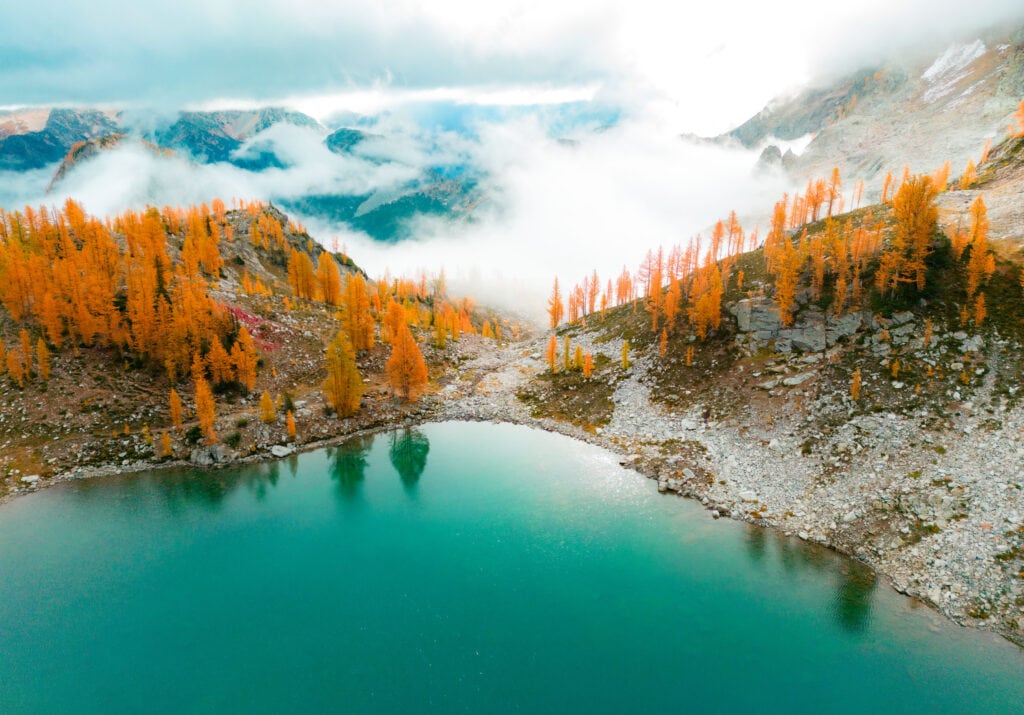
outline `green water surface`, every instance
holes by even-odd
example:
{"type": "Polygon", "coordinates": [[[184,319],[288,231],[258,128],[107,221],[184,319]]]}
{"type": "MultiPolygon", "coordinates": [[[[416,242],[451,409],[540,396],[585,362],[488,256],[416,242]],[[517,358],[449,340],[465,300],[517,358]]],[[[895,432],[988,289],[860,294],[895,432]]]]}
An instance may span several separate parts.
{"type": "Polygon", "coordinates": [[[959,628],[891,590],[854,562],[763,529],[711,518],[691,501],[657,495],[654,483],[619,467],[613,455],[566,438],[518,426],[452,422],[371,437],[275,463],[209,473],[161,472],[72,483],[27,496],[0,508],[0,713],[326,712],[791,713],[1024,713],[1024,654],[996,636],[959,628]]]}

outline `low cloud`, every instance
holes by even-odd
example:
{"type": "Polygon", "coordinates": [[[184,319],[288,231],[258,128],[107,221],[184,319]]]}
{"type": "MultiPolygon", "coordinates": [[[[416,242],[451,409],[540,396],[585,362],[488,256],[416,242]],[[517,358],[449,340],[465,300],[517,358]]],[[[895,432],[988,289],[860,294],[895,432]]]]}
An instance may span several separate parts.
{"type": "Polygon", "coordinates": [[[374,158],[354,154],[336,155],[324,146],[322,133],[313,129],[280,124],[255,135],[237,151],[242,157],[254,150],[268,148],[285,164],[285,168],[269,168],[255,173],[226,163],[198,164],[181,154],[161,155],[139,141],[130,140],[74,168],[50,195],[41,195],[39,178],[20,183],[21,190],[6,199],[5,204],[17,206],[37,202],[58,203],[70,196],[82,201],[90,212],[103,215],[148,205],[186,205],[207,202],[213,198],[280,199],[316,194],[357,195],[392,189],[416,178],[420,173],[419,167],[393,162],[382,163],[374,158]]]}
{"type": "Polygon", "coordinates": [[[693,236],[735,209],[750,229],[788,186],[782,178],[754,174],[756,153],[685,141],[662,125],[651,121],[629,121],[606,131],[586,134],[569,143],[554,139],[534,120],[481,127],[475,159],[491,176],[483,190],[490,199],[471,222],[455,223],[430,217],[420,220],[414,232],[417,238],[391,246],[311,218],[306,222],[323,236],[336,236],[374,276],[388,269],[394,274],[412,274],[424,268],[433,273],[443,267],[453,287],[469,292],[490,303],[537,313],[555,275],[570,284],[596,268],[603,280],[618,274],[625,264],[633,271],[647,249],[687,243],[693,236]]]}
{"type": "Polygon", "coordinates": [[[325,245],[341,244],[373,275],[446,271],[453,286],[505,307],[533,310],[540,305],[554,275],[571,284],[595,268],[605,280],[627,265],[633,269],[648,248],[683,243],[734,209],[748,225],[763,215],[786,187],[781,179],[754,175],[755,153],[682,140],[667,123],[634,115],[607,129],[584,123],[574,130],[553,132],[552,125],[564,130],[558,113],[539,112],[496,121],[481,121],[464,134],[426,129],[397,112],[366,128],[376,136],[357,144],[352,154],[337,155],[325,149],[322,131],[279,124],[250,139],[238,152],[270,148],[288,167],[253,172],[227,164],[200,165],[180,155],[162,156],[139,142],[128,142],[74,168],[51,195],[42,195],[46,174],[19,175],[20,194],[0,196],[6,206],[57,204],[72,195],[94,214],[104,215],[149,205],[188,205],[220,198],[296,199],[313,194],[392,196],[436,165],[466,164],[485,177],[478,190],[484,199],[468,221],[423,216],[411,227],[414,238],[394,244],[381,243],[340,224],[298,215],[325,245]]]}

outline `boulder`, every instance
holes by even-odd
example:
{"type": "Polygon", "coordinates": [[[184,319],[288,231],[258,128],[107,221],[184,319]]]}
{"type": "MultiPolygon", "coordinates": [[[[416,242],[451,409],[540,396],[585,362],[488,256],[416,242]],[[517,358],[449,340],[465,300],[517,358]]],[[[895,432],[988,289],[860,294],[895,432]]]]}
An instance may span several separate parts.
{"type": "Polygon", "coordinates": [[[780,340],[788,341],[794,349],[804,352],[823,352],[826,347],[826,334],[821,325],[812,325],[793,328],[780,331],[778,336],[780,340]]]}
{"type": "Polygon", "coordinates": [[[860,329],[863,323],[863,319],[860,313],[849,313],[836,318],[832,318],[827,322],[826,329],[827,341],[834,344],[838,339],[851,336],[857,333],[860,329]]]}
{"type": "Polygon", "coordinates": [[[772,302],[750,299],[741,299],[729,310],[737,319],[738,330],[743,333],[754,332],[760,340],[767,340],[776,335],[781,326],[777,309],[772,302]]]}
{"type": "Polygon", "coordinates": [[[975,352],[980,352],[984,347],[984,339],[980,336],[972,336],[974,337],[967,338],[963,340],[960,346],[960,350],[962,353],[975,352]]]}
{"type": "Polygon", "coordinates": [[[191,452],[190,459],[191,463],[197,466],[204,467],[212,466],[218,464],[229,462],[234,458],[234,454],[225,445],[219,444],[195,449],[191,452]]]}
{"type": "Polygon", "coordinates": [[[792,387],[800,385],[815,376],[815,372],[806,372],[783,379],[783,385],[792,387]]]}
{"type": "Polygon", "coordinates": [[[273,456],[280,458],[288,456],[295,452],[295,448],[287,445],[273,445],[270,449],[273,456]]]}

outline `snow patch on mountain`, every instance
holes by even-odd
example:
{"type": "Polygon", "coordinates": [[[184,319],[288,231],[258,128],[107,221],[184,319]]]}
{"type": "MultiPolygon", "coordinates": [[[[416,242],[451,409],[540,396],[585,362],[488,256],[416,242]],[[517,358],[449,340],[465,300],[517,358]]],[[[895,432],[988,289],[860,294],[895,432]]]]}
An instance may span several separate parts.
{"type": "Polygon", "coordinates": [[[951,93],[957,84],[968,75],[966,68],[986,52],[986,45],[980,39],[968,44],[957,44],[950,47],[927,68],[922,75],[922,79],[930,85],[924,94],[924,100],[930,103],[940,99],[951,93]]]}

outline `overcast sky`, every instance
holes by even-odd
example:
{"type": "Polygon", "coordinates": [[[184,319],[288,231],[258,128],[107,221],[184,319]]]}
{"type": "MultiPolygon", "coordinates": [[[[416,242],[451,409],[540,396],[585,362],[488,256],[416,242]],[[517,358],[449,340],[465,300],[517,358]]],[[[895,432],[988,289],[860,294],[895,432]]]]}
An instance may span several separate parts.
{"type": "Polygon", "coordinates": [[[742,121],[775,95],[822,72],[857,64],[923,41],[939,43],[951,34],[1024,16],[1022,0],[859,0],[853,3],[823,3],[818,0],[718,0],[691,7],[659,0],[428,0],[260,0],[176,0],[172,2],[39,0],[5,6],[0,29],[0,106],[58,103],[181,106],[288,100],[292,104],[322,113],[351,104],[369,106],[426,91],[468,99],[529,101],[564,96],[597,96],[627,106],[656,106],[683,131],[718,132],[742,121]]]}

